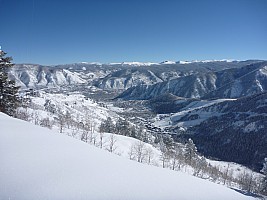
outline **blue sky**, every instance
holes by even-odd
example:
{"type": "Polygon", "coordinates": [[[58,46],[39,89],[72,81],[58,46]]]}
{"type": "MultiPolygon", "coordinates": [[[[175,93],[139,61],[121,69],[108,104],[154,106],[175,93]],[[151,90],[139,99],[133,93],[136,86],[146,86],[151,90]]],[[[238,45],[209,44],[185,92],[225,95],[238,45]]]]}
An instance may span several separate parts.
{"type": "Polygon", "coordinates": [[[0,37],[0,44],[3,50],[13,57],[15,63],[58,64],[80,62],[84,61],[91,62],[97,61],[102,63],[128,61],[139,61],[143,62],[150,61],[159,62],[165,60],[194,60],[217,59],[267,59],[267,0],[186,0],[182,1],[176,0],[76,0],[71,1],[65,0],[0,0],[0,16],[1,20],[0,37]]]}

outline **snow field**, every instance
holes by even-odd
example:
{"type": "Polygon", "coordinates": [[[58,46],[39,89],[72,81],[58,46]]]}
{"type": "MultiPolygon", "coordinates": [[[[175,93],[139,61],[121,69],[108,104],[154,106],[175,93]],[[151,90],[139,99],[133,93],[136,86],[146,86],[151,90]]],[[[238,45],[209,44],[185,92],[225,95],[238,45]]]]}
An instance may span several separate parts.
{"type": "Polygon", "coordinates": [[[41,127],[16,119],[11,118],[1,113],[0,114],[0,152],[1,156],[0,175],[0,199],[14,199],[18,200],[27,199],[95,199],[125,199],[123,200],[132,199],[179,199],[190,200],[195,199],[202,200],[215,199],[232,200],[252,199],[227,188],[180,172],[176,172],[134,162],[128,160],[66,136],[62,135],[41,127]]]}

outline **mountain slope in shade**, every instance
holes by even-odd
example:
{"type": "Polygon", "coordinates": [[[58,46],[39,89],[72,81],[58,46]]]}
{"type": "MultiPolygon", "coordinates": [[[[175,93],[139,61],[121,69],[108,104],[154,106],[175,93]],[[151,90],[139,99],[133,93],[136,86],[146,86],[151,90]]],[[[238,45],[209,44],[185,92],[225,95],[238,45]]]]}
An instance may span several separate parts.
{"type": "Polygon", "coordinates": [[[145,199],[178,199],[191,200],[193,199],[204,200],[223,199],[232,200],[252,199],[223,186],[219,185],[178,172],[171,171],[137,163],[109,153],[63,135],[52,132],[47,129],[35,126],[26,122],[11,118],[1,113],[0,114],[0,124],[1,128],[0,137],[0,150],[1,154],[0,177],[0,199],[15,199],[19,200],[34,199],[73,199],[77,200],[82,199],[136,199],[140,200],[145,199]]]}
{"type": "Polygon", "coordinates": [[[165,97],[166,102],[160,101],[159,97],[153,104],[153,99],[149,101],[151,106],[155,106],[153,110],[162,113],[166,113],[177,110],[177,112],[167,115],[159,116],[154,124],[158,127],[172,130],[174,134],[177,133],[179,137],[192,138],[196,144],[200,152],[206,156],[228,161],[235,162],[249,167],[258,171],[262,168],[262,163],[267,154],[267,135],[266,131],[267,125],[267,91],[257,94],[236,99],[199,100],[195,99],[187,99],[169,98],[165,97]],[[181,128],[186,130],[186,134],[179,132],[181,128]]]}
{"type": "Polygon", "coordinates": [[[200,124],[189,129],[193,136],[191,136],[198,145],[200,151],[206,155],[219,158],[228,161],[230,160],[250,167],[259,171],[262,167],[262,163],[267,154],[267,135],[266,131],[267,125],[267,92],[263,92],[252,96],[240,98],[234,101],[227,101],[212,105],[208,107],[197,110],[184,117],[184,119],[190,119],[190,116],[195,116],[199,117],[198,113],[206,113],[211,117],[200,124]]]}

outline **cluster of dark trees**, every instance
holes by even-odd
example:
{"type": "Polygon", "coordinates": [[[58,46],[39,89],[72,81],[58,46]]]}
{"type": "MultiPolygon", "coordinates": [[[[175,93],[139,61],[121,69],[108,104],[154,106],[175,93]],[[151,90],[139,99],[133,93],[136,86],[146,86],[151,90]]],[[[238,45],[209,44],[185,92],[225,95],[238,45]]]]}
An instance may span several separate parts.
{"type": "Polygon", "coordinates": [[[144,142],[151,142],[151,135],[146,132],[146,130],[142,127],[134,125],[128,122],[127,120],[120,118],[114,123],[110,117],[106,117],[108,118],[102,122],[99,128],[100,133],[101,132],[114,133],[120,135],[122,135],[135,138],[140,140],[144,142]]]}
{"type": "Polygon", "coordinates": [[[12,62],[11,63],[12,59],[11,57],[7,57],[5,52],[1,50],[0,51],[0,112],[6,113],[7,114],[11,116],[15,116],[16,111],[17,106],[18,108],[20,101],[19,101],[18,90],[20,88],[15,85],[15,81],[9,79],[8,74],[9,71],[14,64],[12,62]]]}
{"type": "Polygon", "coordinates": [[[259,171],[262,167],[262,163],[267,154],[267,143],[266,132],[264,128],[257,129],[256,131],[252,130],[250,131],[244,132],[245,128],[251,124],[256,127],[263,127],[267,126],[267,117],[262,116],[254,116],[250,117],[249,123],[245,120],[243,120],[241,116],[234,113],[230,113],[219,117],[214,117],[204,122],[197,126],[193,127],[189,129],[189,135],[183,135],[180,137],[191,137],[195,142],[200,152],[207,156],[215,158],[219,158],[226,161],[235,162],[249,167],[254,170],[259,171]],[[240,119],[239,122],[245,123],[239,126],[234,124],[233,119],[240,119]],[[262,117],[265,119],[260,119],[262,117]]]}

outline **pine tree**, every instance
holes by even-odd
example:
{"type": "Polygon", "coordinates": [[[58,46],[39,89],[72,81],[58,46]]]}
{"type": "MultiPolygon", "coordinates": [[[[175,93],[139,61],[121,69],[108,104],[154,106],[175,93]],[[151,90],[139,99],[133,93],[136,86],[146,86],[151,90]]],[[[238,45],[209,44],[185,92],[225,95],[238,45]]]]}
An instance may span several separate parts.
{"type": "Polygon", "coordinates": [[[11,116],[14,116],[15,114],[16,109],[19,105],[19,101],[18,92],[19,87],[15,86],[15,81],[11,80],[9,80],[8,75],[8,71],[13,67],[12,58],[10,57],[6,57],[6,53],[4,51],[0,50],[0,112],[3,112],[11,116]]]}
{"type": "Polygon", "coordinates": [[[128,136],[130,135],[130,126],[129,122],[123,119],[119,118],[117,122],[116,123],[115,128],[116,134],[128,136]]]}
{"type": "Polygon", "coordinates": [[[187,163],[192,166],[194,164],[193,160],[194,161],[197,155],[197,149],[192,139],[190,137],[189,139],[185,146],[185,158],[187,163]]]}
{"type": "Polygon", "coordinates": [[[115,125],[113,123],[111,118],[109,117],[104,121],[102,122],[99,128],[99,131],[102,132],[114,133],[115,129],[115,125]]]}
{"type": "Polygon", "coordinates": [[[169,151],[174,150],[175,143],[174,142],[173,137],[172,139],[171,135],[167,134],[163,134],[165,135],[162,135],[162,138],[164,143],[169,151]]]}
{"type": "Polygon", "coordinates": [[[136,138],[137,137],[136,133],[137,131],[135,127],[136,126],[131,126],[130,129],[130,137],[136,138]]]}

